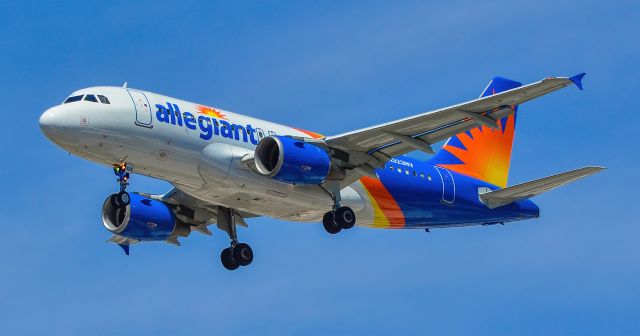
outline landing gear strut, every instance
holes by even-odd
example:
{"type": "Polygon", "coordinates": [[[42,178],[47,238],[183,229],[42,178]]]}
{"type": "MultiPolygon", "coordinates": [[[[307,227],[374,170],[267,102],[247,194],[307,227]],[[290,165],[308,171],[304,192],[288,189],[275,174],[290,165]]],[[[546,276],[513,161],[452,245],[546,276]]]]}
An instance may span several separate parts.
{"type": "Polygon", "coordinates": [[[221,252],[220,258],[224,267],[229,270],[234,270],[241,266],[247,266],[253,262],[253,252],[251,248],[247,243],[238,243],[236,228],[236,214],[234,209],[219,207],[218,210],[218,227],[228,233],[230,240],[230,247],[226,248],[221,252]]]}
{"type": "Polygon", "coordinates": [[[114,164],[113,166],[114,174],[118,177],[117,179],[120,189],[118,193],[112,196],[111,201],[115,207],[126,207],[130,202],[130,195],[126,191],[127,185],[128,187],[129,173],[125,171],[127,170],[127,163],[121,163],[119,164],[114,164]]]}
{"type": "Polygon", "coordinates": [[[343,229],[350,229],[356,224],[356,217],[354,211],[350,207],[340,206],[340,196],[339,189],[335,188],[331,195],[334,204],[332,211],[327,212],[323,217],[323,225],[326,231],[331,234],[335,234],[339,232],[343,229]]]}

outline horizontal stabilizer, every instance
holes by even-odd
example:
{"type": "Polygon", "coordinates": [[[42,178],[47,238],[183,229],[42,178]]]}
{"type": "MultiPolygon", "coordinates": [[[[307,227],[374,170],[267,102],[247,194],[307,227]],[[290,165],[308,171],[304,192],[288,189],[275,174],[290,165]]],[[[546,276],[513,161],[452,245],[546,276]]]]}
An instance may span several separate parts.
{"type": "Polygon", "coordinates": [[[485,192],[481,191],[479,195],[480,199],[485,205],[491,209],[506,205],[519,200],[530,198],[547,191],[601,171],[606,168],[600,167],[586,167],[527,182],[498,190],[485,192]]]}

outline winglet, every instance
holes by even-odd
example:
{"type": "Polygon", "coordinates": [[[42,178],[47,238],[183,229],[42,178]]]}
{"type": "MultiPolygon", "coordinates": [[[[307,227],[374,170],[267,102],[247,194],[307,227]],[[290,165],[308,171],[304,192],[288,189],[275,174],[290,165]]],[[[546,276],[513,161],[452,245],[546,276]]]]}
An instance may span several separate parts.
{"type": "Polygon", "coordinates": [[[580,90],[583,90],[582,80],[586,73],[583,72],[583,73],[578,74],[569,78],[580,90]]]}
{"type": "Polygon", "coordinates": [[[130,245],[120,244],[117,245],[120,246],[123,250],[126,255],[129,255],[130,253],[129,251],[130,245]]]}

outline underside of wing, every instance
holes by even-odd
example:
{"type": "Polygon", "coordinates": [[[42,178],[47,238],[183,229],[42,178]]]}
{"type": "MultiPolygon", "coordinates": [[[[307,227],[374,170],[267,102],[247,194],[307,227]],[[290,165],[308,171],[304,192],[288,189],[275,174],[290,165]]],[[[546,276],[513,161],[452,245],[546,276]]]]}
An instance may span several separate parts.
{"type": "MultiPolygon", "coordinates": [[[[146,197],[174,205],[176,208],[176,217],[195,227],[194,230],[206,229],[206,226],[216,222],[218,210],[218,206],[211,203],[192,196],[175,187],[164,195],[144,194],[140,194],[146,197]]],[[[248,218],[257,217],[257,215],[250,213],[236,210],[237,214],[242,218],[248,218]]],[[[242,226],[246,226],[246,224],[242,219],[237,223],[242,226]]],[[[205,234],[211,234],[210,232],[205,234]]]]}

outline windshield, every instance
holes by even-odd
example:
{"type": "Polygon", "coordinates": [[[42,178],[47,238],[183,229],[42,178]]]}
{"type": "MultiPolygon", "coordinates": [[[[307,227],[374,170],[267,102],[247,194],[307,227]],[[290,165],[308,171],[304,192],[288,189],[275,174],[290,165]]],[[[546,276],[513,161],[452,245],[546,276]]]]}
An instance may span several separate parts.
{"type": "Polygon", "coordinates": [[[83,97],[85,95],[78,95],[76,96],[72,96],[68,98],[64,101],[64,104],[80,101],[83,97]]]}
{"type": "Polygon", "coordinates": [[[107,97],[102,95],[98,95],[98,99],[99,99],[101,103],[107,104],[111,104],[110,103],[107,97]]]}

